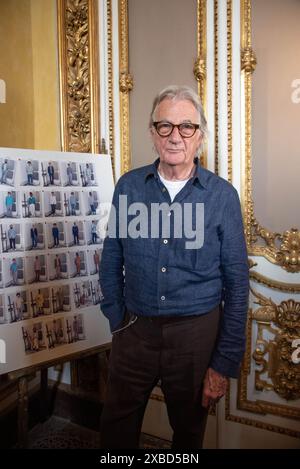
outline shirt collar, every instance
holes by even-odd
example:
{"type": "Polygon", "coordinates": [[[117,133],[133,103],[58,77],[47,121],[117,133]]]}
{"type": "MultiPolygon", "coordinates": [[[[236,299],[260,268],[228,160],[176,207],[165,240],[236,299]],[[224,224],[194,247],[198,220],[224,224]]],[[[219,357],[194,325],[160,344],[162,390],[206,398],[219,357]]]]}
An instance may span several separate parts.
{"type": "MultiPolygon", "coordinates": [[[[207,187],[206,175],[205,174],[201,167],[200,162],[198,157],[194,158],[195,167],[195,171],[193,176],[192,177],[192,181],[193,185],[197,180],[199,182],[202,187],[206,189],[207,187]]],[[[159,178],[158,173],[158,167],[160,159],[158,157],[150,167],[145,176],[145,181],[146,183],[149,178],[153,177],[157,180],[159,178]]]]}

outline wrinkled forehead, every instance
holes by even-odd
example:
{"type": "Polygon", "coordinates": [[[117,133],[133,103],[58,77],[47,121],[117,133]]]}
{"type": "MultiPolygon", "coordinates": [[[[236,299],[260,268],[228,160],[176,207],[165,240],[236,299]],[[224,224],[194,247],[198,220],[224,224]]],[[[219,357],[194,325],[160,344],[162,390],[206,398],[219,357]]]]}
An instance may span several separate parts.
{"type": "Polygon", "coordinates": [[[188,121],[197,122],[199,119],[199,113],[192,102],[188,100],[179,99],[173,98],[166,98],[157,105],[154,115],[155,120],[170,120],[174,119],[182,121],[188,121]]]}

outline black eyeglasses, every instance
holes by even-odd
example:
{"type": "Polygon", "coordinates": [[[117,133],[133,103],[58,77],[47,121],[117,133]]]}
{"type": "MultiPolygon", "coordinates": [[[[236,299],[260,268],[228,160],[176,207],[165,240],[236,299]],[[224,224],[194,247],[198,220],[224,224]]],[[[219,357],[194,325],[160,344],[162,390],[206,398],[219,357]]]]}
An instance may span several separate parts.
{"type": "Polygon", "coordinates": [[[167,137],[171,135],[175,127],[177,127],[180,135],[184,138],[189,138],[193,136],[195,134],[196,130],[200,128],[200,126],[201,125],[192,123],[186,122],[179,124],[176,125],[166,121],[161,121],[157,122],[153,122],[153,124],[152,124],[156,130],[159,136],[163,137],[167,137]]]}

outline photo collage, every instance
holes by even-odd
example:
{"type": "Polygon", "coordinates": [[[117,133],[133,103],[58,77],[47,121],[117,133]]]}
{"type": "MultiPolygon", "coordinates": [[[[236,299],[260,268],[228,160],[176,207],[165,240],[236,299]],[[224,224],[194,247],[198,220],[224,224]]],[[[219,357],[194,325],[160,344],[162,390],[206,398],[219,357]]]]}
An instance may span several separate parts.
{"type": "Polygon", "coordinates": [[[43,160],[36,157],[36,152],[32,152],[32,158],[20,158],[8,156],[2,151],[0,155],[0,293],[0,327],[22,321],[22,337],[25,353],[30,354],[86,339],[83,309],[93,305],[99,305],[101,297],[99,281],[99,269],[103,240],[98,236],[97,227],[100,211],[100,189],[94,162],[58,160],[43,160]]]}

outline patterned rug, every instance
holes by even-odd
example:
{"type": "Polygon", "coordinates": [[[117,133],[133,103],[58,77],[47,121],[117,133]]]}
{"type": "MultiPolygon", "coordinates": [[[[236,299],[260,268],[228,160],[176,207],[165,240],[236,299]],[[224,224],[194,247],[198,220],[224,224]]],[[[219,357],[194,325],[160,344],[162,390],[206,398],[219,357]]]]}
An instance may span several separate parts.
{"type": "MultiPolygon", "coordinates": [[[[48,420],[45,423],[36,425],[29,433],[29,449],[95,449],[99,448],[100,441],[98,432],[89,429],[75,424],[63,418],[53,416],[48,420]]],[[[160,439],[150,435],[142,434],[141,436],[140,447],[150,449],[168,449],[172,446],[170,441],[160,439]]]]}

